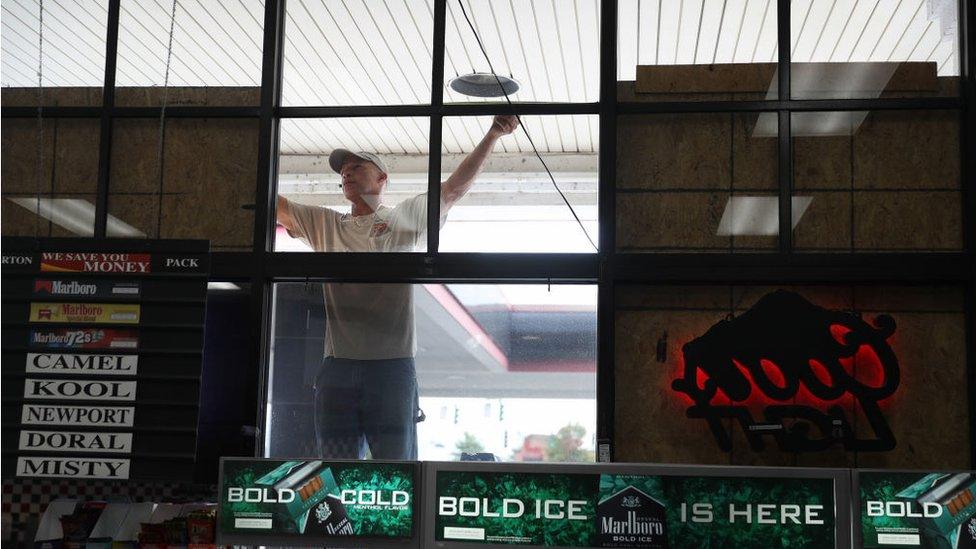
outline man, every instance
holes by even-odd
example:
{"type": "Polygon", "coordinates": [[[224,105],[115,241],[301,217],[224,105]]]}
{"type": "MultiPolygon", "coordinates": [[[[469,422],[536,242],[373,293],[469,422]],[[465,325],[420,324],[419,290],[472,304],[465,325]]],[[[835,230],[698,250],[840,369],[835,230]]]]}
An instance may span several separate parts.
{"type": "MultiPolygon", "coordinates": [[[[416,427],[419,411],[414,357],[416,352],[412,286],[407,284],[352,284],[328,283],[324,285],[326,312],[325,360],[315,383],[315,418],[316,439],[320,457],[363,459],[367,445],[373,459],[417,460],[416,427]]],[[[388,181],[388,170],[375,154],[338,149],[329,156],[330,167],[342,176],[342,192],[353,208],[349,215],[329,209],[298,204],[279,196],[277,200],[277,219],[292,236],[302,239],[317,252],[414,252],[426,242],[427,197],[425,192],[390,208],[382,204],[382,193],[388,181]]],[[[469,190],[498,139],[513,132],[519,123],[515,116],[496,116],[483,139],[441,186],[441,227],[449,210],[469,190]]]]}

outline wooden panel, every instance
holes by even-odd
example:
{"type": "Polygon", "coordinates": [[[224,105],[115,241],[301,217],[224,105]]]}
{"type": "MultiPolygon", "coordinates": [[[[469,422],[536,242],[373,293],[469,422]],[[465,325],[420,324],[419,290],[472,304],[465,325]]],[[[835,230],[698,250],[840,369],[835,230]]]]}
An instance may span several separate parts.
{"type": "MultiPolygon", "coordinates": [[[[638,65],[635,89],[637,93],[733,93],[768,92],[777,72],[775,63],[740,63],[736,64],[657,65],[638,65]]],[[[817,77],[805,79],[804,93],[823,93],[839,90],[861,92],[876,90],[862,87],[873,83],[850,80],[853,74],[861,74],[867,71],[879,71],[892,74],[883,89],[887,91],[934,91],[938,89],[937,76],[937,64],[933,62],[891,62],[887,63],[792,63],[791,70],[793,76],[808,74],[817,77]]]]}
{"type": "Polygon", "coordinates": [[[672,188],[699,189],[729,189],[731,174],[730,158],[732,147],[731,117],[727,114],[687,114],[683,115],[639,115],[618,117],[617,132],[617,188],[667,189],[672,188]]]}
{"type": "Polygon", "coordinates": [[[857,130],[853,146],[853,164],[855,188],[902,188],[915,189],[938,188],[959,188],[960,183],[959,136],[958,116],[954,111],[876,111],[870,113],[857,130]]]}
{"type": "Polygon", "coordinates": [[[860,249],[876,250],[895,249],[916,249],[957,250],[962,249],[962,193],[953,191],[943,192],[929,191],[925,192],[855,192],[854,197],[854,218],[855,248],[860,249]]]}
{"type": "MultiPolygon", "coordinates": [[[[159,234],[164,238],[208,238],[214,246],[249,248],[253,236],[253,210],[241,209],[244,205],[253,204],[257,173],[258,121],[249,119],[171,119],[166,122],[166,131],[161,230],[159,234]]],[[[157,235],[159,194],[158,167],[158,119],[117,120],[115,135],[117,146],[113,146],[110,213],[151,235],[157,235]]]]}
{"type": "MultiPolygon", "coordinates": [[[[766,437],[766,449],[758,453],[750,449],[739,425],[733,426],[733,451],[722,452],[702,420],[686,418],[687,402],[671,389],[671,381],[681,375],[681,347],[727,316],[730,298],[736,315],[741,315],[761,297],[778,288],[769,286],[729,287],[662,286],[644,288],[636,285],[618,288],[617,303],[630,309],[616,311],[615,360],[616,454],[621,461],[692,463],[730,463],[740,465],[776,465],[913,468],[968,468],[970,451],[964,317],[961,291],[958,287],[891,286],[849,287],[827,286],[784,287],[829,310],[847,310],[854,306],[869,323],[879,313],[891,314],[896,323],[895,333],[888,340],[899,361],[901,380],[897,393],[882,404],[883,413],[896,438],[896,449],[886,452],[851,452],[836,443],[826,451],[800,454],[780,451],[771,437],[766,437]]],[[[860,439],[873,438],[862,414],[855,419],[853,399],[843,398],[834,402],[842,407],[860,439]]]]}

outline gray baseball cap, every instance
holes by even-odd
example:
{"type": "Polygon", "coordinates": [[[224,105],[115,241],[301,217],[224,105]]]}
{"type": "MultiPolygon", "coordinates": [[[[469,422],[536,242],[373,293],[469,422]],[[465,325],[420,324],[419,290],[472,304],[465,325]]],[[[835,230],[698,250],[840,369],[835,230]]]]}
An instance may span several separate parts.
{"type": "Polygon", "coordinates": [[[350,156],[357,157],[372,162],[384,173],[389,174],[388,169],[379,157],[375,154],[367,152],[361,151],[355,153],[346,149],[336,149],[329,155],[329,163],[331,168],[337,173],[341,173],[341,167],[345,160],[350,156]]]}

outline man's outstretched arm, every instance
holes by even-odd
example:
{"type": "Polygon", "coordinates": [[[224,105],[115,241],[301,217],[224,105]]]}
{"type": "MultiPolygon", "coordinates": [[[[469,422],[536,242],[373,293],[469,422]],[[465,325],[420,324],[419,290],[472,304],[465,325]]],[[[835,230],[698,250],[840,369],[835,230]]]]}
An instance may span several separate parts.
{"type": "Polygon", "coordinates": [[[441,199],[448,208],[462,198],[471,187],[498,139],[505,135],[511,134],[518,127],[518,118],[513,115],[496,115],[491,127],[476,148],[468,154],[451,175],[441,186],[441,199]]]}
{"type": "Polygon", "coordinates": [[[276,213],[276,221],[283,226],[290,232],[295,232],[294,221],[289,201],[284,197],[278,194],[277,198],[276,213]]]}

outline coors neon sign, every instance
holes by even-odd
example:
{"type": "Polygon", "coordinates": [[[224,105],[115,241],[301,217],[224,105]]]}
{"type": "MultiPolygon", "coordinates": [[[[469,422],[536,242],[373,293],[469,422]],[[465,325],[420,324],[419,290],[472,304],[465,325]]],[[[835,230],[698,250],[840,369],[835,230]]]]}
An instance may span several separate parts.
{"type": "Polygon", "coordinates": [[[893,449],[897,443],[878,403],[896,393],[900,377],[898,361],[888,341],[895,331],[895,320],[885,313],[874,317],[870,324],[853,312],[828,310],[813,304],[794,292],[779,290],[762,297],[753,308],[738,317],[722,321],[683,346],[681,377],[672,381],[672,389],[691,400],[686,417],[705,420],[722,451],[732,450],[732,432],[737,422],[753,451],[764,450],[766,437],[772,436],[780,450],[793,452],[820,451],[839,441],[848,451],[884,451],[893,449]],[[858,408],[868,424],[856,433],[850,423],[858,408]]]}

